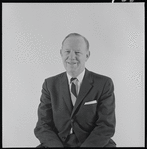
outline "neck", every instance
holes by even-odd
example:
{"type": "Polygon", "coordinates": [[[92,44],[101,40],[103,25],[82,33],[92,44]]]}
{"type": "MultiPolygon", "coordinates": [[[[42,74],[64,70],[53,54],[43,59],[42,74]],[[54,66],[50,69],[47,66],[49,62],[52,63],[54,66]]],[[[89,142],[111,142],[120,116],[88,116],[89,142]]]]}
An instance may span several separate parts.
{"type": "Polygon", "coordinates": [[[69,71],[71,72],[67,72],[71,77],[75,78],[79,76],[84,70],[85,68],[80,71],[81,72],[77,72],[71,71],[73,72],[69,71]]]}

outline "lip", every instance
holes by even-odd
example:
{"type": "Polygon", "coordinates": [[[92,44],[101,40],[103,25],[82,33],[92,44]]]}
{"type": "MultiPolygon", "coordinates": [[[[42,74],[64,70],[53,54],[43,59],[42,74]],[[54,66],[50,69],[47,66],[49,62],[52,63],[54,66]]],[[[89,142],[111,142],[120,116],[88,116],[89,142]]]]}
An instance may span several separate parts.
{"type": "Polygon", "coordinates": [[[77,64],[77,62],[66,62],[71,65],[77,64]]]}

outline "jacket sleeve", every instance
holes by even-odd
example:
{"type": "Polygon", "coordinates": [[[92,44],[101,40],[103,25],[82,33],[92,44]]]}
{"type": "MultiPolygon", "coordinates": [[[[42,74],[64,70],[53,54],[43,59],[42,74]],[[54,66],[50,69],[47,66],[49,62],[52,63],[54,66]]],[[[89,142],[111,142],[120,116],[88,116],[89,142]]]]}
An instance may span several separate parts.
{"type": "Polygon", "coordinates": [[[104,87],[100,98],[98,104],[97,115],[98,113],[98,119],[96,120],[95,127],[88,137],[87,138],[82,144],[81,147],[104,147],[109,142],[110,138],[114,135],[115,129],[115,122],[116,124],[115,115],[115,103],[114,90],[114,86],[112,81],[109,77],[106,82],[104,87]]]}
{"type": "Polygon", "coordinates": [[[47,147],[63,147],[62,141],[59,138],[57,134],[53,120],[52,107],[51,101],[51,97],[48,88],[47,90],[47,85],[46,80],[45,80],[42,87],[42,94],[40,99],[40,103],[38,109],[38,121],[34,130],[35,136],[39,139],[40,143],[42,143],[47,147]]]}

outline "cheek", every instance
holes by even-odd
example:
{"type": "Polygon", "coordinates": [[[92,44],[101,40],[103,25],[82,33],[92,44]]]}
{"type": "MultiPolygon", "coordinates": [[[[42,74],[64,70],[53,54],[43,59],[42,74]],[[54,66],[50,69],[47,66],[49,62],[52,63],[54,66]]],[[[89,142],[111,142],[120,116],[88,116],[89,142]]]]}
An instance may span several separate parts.
{"type": "Polygon", "coordinates": [[[86,59],[85,57],[81,57],[79,60],[80,63],[83,64],[85,63],[86,59]]]}
{"type": "Polygon", "coordinates": [[[67,56],[65,55],[64,56],[63,54],[62,59],[64,62],[67,58],[67,56]]]}

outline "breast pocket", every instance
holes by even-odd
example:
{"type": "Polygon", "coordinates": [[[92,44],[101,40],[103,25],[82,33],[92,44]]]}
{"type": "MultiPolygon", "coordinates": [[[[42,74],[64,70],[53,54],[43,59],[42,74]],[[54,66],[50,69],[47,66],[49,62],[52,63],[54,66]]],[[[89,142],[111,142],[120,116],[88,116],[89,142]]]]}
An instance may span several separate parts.
{"type": "Polygon", "coordinates": [[[83,104],[85,105],[90,105],[97,104],[97,100],[91,100],[93,101],[88,101],[83,104]]]}
{"type": "Polygon", "coordinates": [[[95,100],[91,100],[93,101],[89,101],[85,102],[83,106],[82,105],[82,110],[84,115],[89,118],[90,117],[95,117],[97,109],[97,101],[95,100]]]}

